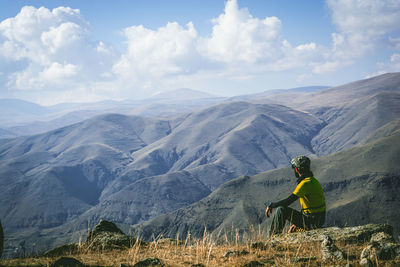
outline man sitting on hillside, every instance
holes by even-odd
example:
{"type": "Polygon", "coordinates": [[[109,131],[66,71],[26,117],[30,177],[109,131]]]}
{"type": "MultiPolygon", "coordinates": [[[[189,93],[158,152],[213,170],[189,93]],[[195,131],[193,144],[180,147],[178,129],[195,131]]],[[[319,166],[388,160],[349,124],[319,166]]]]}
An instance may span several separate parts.
{"type": "Polygon", "coordinates": [[[313,174],[310,169],[310,159],[305,156],[299,156],[291,160],[292,167],[294,170],[297,181],[297,186],[293,192],[289,197],[278,202],[267,202],[265,214],[268,218],[270,213],[275,207],[276,209],[269,231],[269,235],[282,233],[284,227],[287,220],[292,223],[289,232],[319,228],[324,224],[325,220],[326,210],[324,194],[321,186],[317,179],[313,177],[313,174]],[[302,209],[300,212],[288,207],[291,204],[300,197],[300,202],[302,209]]]}

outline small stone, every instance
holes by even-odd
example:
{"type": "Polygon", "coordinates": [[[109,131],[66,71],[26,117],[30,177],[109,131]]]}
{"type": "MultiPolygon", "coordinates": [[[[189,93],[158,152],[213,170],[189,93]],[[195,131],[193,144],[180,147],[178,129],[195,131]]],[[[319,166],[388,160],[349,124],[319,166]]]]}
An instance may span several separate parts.
{"type": "Polygon", "coordinates": [[[322,255],[322,259],[326,261],[327,260],[342,261],[346,259],[346,254],[342,251],[336,246],[331,238],[332,237],[326,236],[323,237],[323,240],[321,244],[322,255]]]}
{"type": "Polygon", "coordinates": [[[300,257],[295,259],[294,262],[308,262],[313,261],[317,259],[314,255],[313,257],[300,257]]]}
{"type": "Polygon", "coordinates": [[[266,250],[268,247],[265,243],[261,242],[256,242],[251,244],[251,248],[256,249],[266,250]]]}
{"type": "Polygon", "coordinates": [[[360,258],[361,259],[367,259],[371,261],[371,262],[375,262],[377,259],[380,260],[393,260],[399,258],[400,258],[400,245],[393,243],[379,243],[375,241],[372,241],[371,244],[364,248],[361,253],[360,258]]]}
{"type": "Polygon", "coordinates": [[[3,229],[0,221],[0,257],[2,256],[3,250],[4,234],[3,229]]]}
{"type": "Polygon", "coordinates": [[[74,254],[79,252],[79,245],[75,243],[70,243],[72,244],[66,244],[55,248],[48,251],[43,254],[44,257],[55,257],[65,255],[69,255],[74,254]]]}
{"type": "Polygon", "coordinates": [[[378,259],[383,260],[392,260],[400,256],[399,251],[400,253],[400,245],[399,245],[392,243],[388,243],[383,245],[382,245],[379,251],[378,252],[378,259]]]}
{"type": "Polygon", "coordinates": [[[248,251],[244,250],[240,251],[239,253],[240,257],[242,255],[247,255],[250,253],[248,251]]]}
{"type": "Polygon", "coordinates": [[[161,260],[157,258],[148,258],[144,260],[136,263],[133,267],[142,267],[155,266],[159,266],[163,267],[165,266],[161,261],[161,260]]]}
{"type": "Polygon", "coordinates": [[[364,258],[360,260],[359,264],[362,266],[374,267],[373,266],[373,265],[371,261],[372,260],[366,259],[368,258],[364,258]]]}
{"type": "Polygon", "coordinates": [[[373,234],[370,241],[371,243],[376,242],[380,244],[389,243],[393,243],[395,242],[393,236],[388,234],[384,232],[381,232],[373,234]]]}
{"type": "Polygon", "coordinates": [[[369,259],[375,256],[372,255],[375,255],[375,250],[373,245],[370,245],[366,247],[362,250],[360,257],[360,259],[369,259]]]}
{"type": "Polygon", "coordinates": [[[224,256],[225,257],[230,257],[234,255],[234,251],[227,251],[224,256]]]}
{"type": "Polygon", "coordinates": [[[245,250],[241,250],[243,251],[227,251],[224,256],[224,257],[239,256],[245,255],[249,254],[249,252],[245,250]]]}
{"type": "Polygon", "coordinates": [[[264,266],[264,264],[260,262],[256,261],[251,261],[251,262],[244,264],[243,267],[251,267],[264,266]]]}
{"type": "Polygon", "coordinates": [[[69,257],[61,257],[50,266],[53,267],[57,267],[61,266],[66,267],[82,267],[85,265],[76,259],[69,257]]]}

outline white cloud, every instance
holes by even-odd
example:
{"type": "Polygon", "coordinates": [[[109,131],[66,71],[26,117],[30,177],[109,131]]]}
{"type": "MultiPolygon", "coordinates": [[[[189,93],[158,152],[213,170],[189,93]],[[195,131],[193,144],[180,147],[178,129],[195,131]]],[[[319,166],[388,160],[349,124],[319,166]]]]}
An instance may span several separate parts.
{"type": "Polygon", "coordinates": [[[65,78],[69,78],[75,76],[77,73],[79,68],[76,66],[72,64],[61,64],[56,62],[51,64],[48,68],[44,69],[40,74],[40,75],[43,79],[44,80],[53,81],[55,82],[60,81],[65,78]]]}
{"type": "Polygon", "coordinates": [[[321,63],[318,63],[314,66],[313,71],[316,74],[320,74],[324,73],[333,72],[345,66],[347,66],[353,64],[353,62],[348,60],[347,61],[343,60],[335,60],[333,61],[329,61],[321,63]]]}
{"type": "Polygon", "coordinates": [[[63,7],[59,7],[52,10],[43,7],[37,8],[26,6],[15,17],[4,20],[0,24],[0,64],[7,64],[11,62],[20,62],[21,68],[11,69],[6,74],[8,78],[7,87],[12,90],[41,90],[45,91],[62,90],[73,90],[78,87],[91,87],[91,83],[107,79],[104,74],[108,72],[112,65],[115,54],[102,43],[93,41],[88,30],[88,24],[80,14],[79,10],[63,7]]]}
{"type": "Polygon", "coordinates": [[[392,47],[397,50],[400,50],[400,37],[389,37],[389,42],[392,47]]]}
{"type": "Polygon", "coordinates": [[[235,79],[250,79],[256,75],[260,75],[267,71],[283,71],[308,66],[314,62],[320,60],[323,49],[314,43],[301,44],[296,47],[292,46],[289,41],[284,38],[282,32],[282,24],[279,18],[275,17],[268,17],[261,19],[253,17],[246,8],[239,8],[236,0],[231,0],[226,3],[224,13],[212,21],[214,24],[211,36],[200,41],[199,51],[201,51],[202,55],[210,60],[224,63],[223,75],[229,76],[235,79]]]}
{"type": "Polygon", "coordinates": [[[386,62],[379,62],[377,65],[379,70],[374,73],[367,76],[367,78],[371,77],[385,73],[392,72],[400,72],[400,53],[395,53],[391,55],[390,59],[386,62]]]}
{"type": "Polygon", "coordinates": [[[390,41],[386,35],[396,30],[400,30],[400,1],[396,0],[326,0],[327,5],[332,12],[332,22],[338,27],[339,33],[332,33],[332,51],[326,55],[326,61],[314,68],[315,73],[331,72],[336,70],[341,67],[352,64],[353,61],[364,56],[378,47],[386,41],[390,41]]]}
{"type": "Polygon", "coordinates": [[[327,4],[332,11],[332,19],[334,24],[339,28],[340,32],[347,35],[365,33],[367,37],[376,36],[380,36],[388,32],[395,30],[399,28],[400,19],[399,15],[400,9],[400,2],[396,0],[327,0],[327,4]]]}
{"type": "Polygon", "coordinates": [[[267,17],[263,19],[254,18],[246,8],[240,9],[236,0],[231,0],[226,3],[224,13],[217,18],[213,20],[214,26],[210,37],[198,37],[193,24],[189,22],[185,28],[176,23],[169,23],[164,27],[154,30],[147,29],[142,26],[134,26],[124,30],[124,35],[127,39],[128,51],[114,67],[115,72],[121,74],[125,73],[131,75],[135,73],[144,71],[156,76],[162,76],[168,74],[182,75],[199,71],[206,71],[210,69],[226,74],[238,68],[246,75],[253,71],[258,72],[268,70],[282,70],[302,66],[310,60],[319,57],[317,52],[320,48],[314,43],[303,44],[293,48],[288,41],[283,38],[281,28],[281,21],[276,17],[267,17]]]}
{"type": "Polygon", "coordinates": [[[249,79],[266,71],[278,71],[292,69],[301,66],[305,66],[314,60],[321,58],[318,46],[314,43],[303,44],[293,48],[290,43],[282,37],[281,22],[277,17],[269,17],[262,19],[254,18],[247,9],[239,9],[236,0],[227,1],[223,14],[213,20],[214,25],[210,37],[199,37],[194,25],[190,22],[184,27],[175,22],[170,23],[155,30],[148,29],[143,26],[134,26],[127,28],[123,31],[128,50],[113,67],[113,71],[118,77],[118,82],[126,85],[129,81],[136,93],[146,94],[147,90],[164,90],[163,86],[174,83],[171,81],[183,81],[187,79],[182,76],[200,79],[199,76],[214,79],[220,77],[243,80],[249,79]]]}
{"type": "Polygon", "coordinates": [[[156,31],[140,26],[133,26],[125,29],[123,32],[127,40],[128,52],[121,57],[120,61],[114,65],[114,69],[115,73],[125,76],[149,75],[157,77],[174,74],[185,73],[193,71],[193,63],[199,56],[196,49],[197,33],[192,23],[188,23],[185,28],[176,23],[177,22],[169,23],[164,27],[160,28],[156,31]]]}
{"type": "Polygon", "coordinates": [[[66,22],[61,24],[56,27],[51,27],[48,31],[41,33],[41,38],[42,44],[50,50],[50,54],[55,54],[60,51],[64,49],[64,50],[72,48],[70,46],[78,45],[83,42],[81,39],[84,38],[85,32],[80,26],[74,23],[66,22]]]}
{"type": "MultiPolygon", "coordinates": [[[[240,8],[236,0],[227,0],[223,13],[212,20],[213,26],[210,36],[199,36],[194,24],[190,22],[183,26],[173,21],[157,29],[149,29],[140,25],[135,25],[122,30],[122,34],[125,39],[126,52],[119,53],[103,42],[92,40],[89,23],[82,17],[79,10],[61,6],[52,10],[45,8],[24,7],[15,17],[0,22],[0,69],[1,73],[0,90],[29,91],[43,91],[52,99],[72,101],[76,99],[127,98],[134,96],[148,96],[155,92],[202,83],[220,85],[227,81],[241,82],[255,80],[263,80],[266,73],[270,77],[279,72],[282,78],[286,70],[295,73],[291,77],[301,83],[323,73],[334,72],[343,67],[351,65],[381,45],[384,41],[394,49],[400,49],[399,37],[389,35],[400,28],[400,2],[391,0],[326,0],[327,5],[332,12],[332,20],[338,31],[332,34],[332,46],[324,47],[315,42],[307,42],[294,46],[283,35],[281,19],[274,16],[262,18],[253,17],[246,8],[240,8]]],[[[394,53],[392,61],[378,65],[380,70],[398,70],[398,53],[394,53]]]]}
{"type": "Polygon", "coordinates": [[[261,20],[252,16],[247,9],[239,9],[238,5],[236,0],[226,2],[225,13],[221,14],[218,18],[214,19],[214,25],[211,38],[205,39],[203,45],[203,52],[210,58],[227,63],[253,63],[269,61],[274,61],[284,56],[284,49],[285,41],[281,35],[281,21],[276,17],[268,17],[261,20]]]}
{"type": "MultiPolygon", "coordinates": [[[[23,68],[11,70],[4,75],[8,77],[7,87],[16,90],[70,91],[79,90],[81,95],[85,87],[89,94],[98,95],[102,94],[106,97],[125,96],[147,96],[156,91],[169,89],[173,86],[178,87],[186,87],[187,81],[208,79],[248,80],[267,71],[280,71],[310,66],[320,61],[323,49],[314,43],[301,44],[294,47],[282,35],[281,22],[278,17],[254,18],[246,8],[239,8],[237,0],[228,0],[224,12],[213,20],[214,25],[210,36],[199,37],[194,25],[190,22],[183,26],[175,22],[169,22],[165,26],[152,30],[140,25],[126,28],[122,32],[126,41],[127,51],[119,56],[114,50],[103,43],[92,40],[88,24],[81,15],[79,10],[63,7],[56,8],[52,10],[45,8],[24,7],[16,17],[4,20],[0,24],[0,60],[20,62],[23,68]]],[[[72,94],[63,92],[64,97],[72,94]]]]}

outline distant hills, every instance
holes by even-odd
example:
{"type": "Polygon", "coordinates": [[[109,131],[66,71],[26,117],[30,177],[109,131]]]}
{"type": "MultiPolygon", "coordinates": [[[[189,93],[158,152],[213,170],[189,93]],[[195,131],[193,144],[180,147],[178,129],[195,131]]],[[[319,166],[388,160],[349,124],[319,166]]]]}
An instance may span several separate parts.
{"type": "Polygon", "coordinates": [[[188,88],[179,88],[179,89],[167,91],[167,92],[158,93],[152,96],[153,99],[168,99],[176,101],[179,100],[209,99],[216,98],[223,98],[223,97],[203,92],[195,90],[188,88]]]}
{"type": "MultiPolygon", "coordinates": [[[[400,167],[398,163],[400,156],[400,119],[378,130],[386,136],[371,143],[312,160],[312,170],[322,185],[324,190],[327,204],[327,226],[348,226],[372,223],[388,222],[393,225],[396,233],[400,233],[400,228],[397,222],[400,220],[400,213],[397,208],[400,204],[400,198],[398,194],[400,187],[400,167]]],[[[201,237],[205,229],[216,237],[222,238],[226,233],[229,237],[232,231],[250,231],[251,226],[256,227],[260,224],[265,229],[270,222],[264,215],[265,208],[263,204],[268,200],[279,200],[289,195],[295,187],[295,179],[291,167],[287,167],[250,176],[239,177],[223,185],[201,201],[171,213],[156,218],[136,226],[136,234],[145,239],[150,239],[154,236],[162,235],[172,237],[179,235],[184,239],[189,232],[192,236],[201,237]]]]}
{"type": "Polygon", "coordinates": [[[186,88],[183,88],[158,94],[146,99],[139,100],[115,101],[103,101],[92,103],[64,103],[46,107],[25,101],[16,99],[0,99],[0,138],[6,138],[43,133],[86,120],[95,116],[108,113],[116,113],[120,114],[162,118],[172,118],[204,108],[225,101],[225,98],[186,88]]]}
{"type": "MultiPolygon", "coordinates": [[[[299,154],[312,156],[316,175],[323,182],[329,201],[329,225],[389,221],[399,218],[394,206],[398,204],[398,198],[392,194],[398,189],[398,168],[394,163],[398,157],[400,105],[400,73],[387,74],[337,87],[279,91],[242,100],[211,98],[199,96],[192,101],[185,101],[165,99],[159,102],[124,103],[108,102],[93,104],[78,112],[75,105],[62,105],[45,108],[53,110],[41,130],[59,125],[56,129],[39,134],[0,140],[0,216],[4,230],[10,234],[7,243],[16,244],[21,240],[36,244],[40,250],[78,238],[78,233],[102,219],[114,221],[127,231],[132,226],[145,237],[150,237],[151,233],[183,234],[190,229],[200,234],[204,225],[215,233],[233,223],[240,229],[245,229],[250,224],[265,223],[262,203],[268,198],[275,199],[284,197],[291,191],[293,172],[286,167],[291,158],[299,154]],[[73,113],[78,123],[62,126],[61,120],[67,121],[73,113]],[[378,210],[380,205],[387,205],[389,211],[370,214],[369,210],[378,210]],[[355,209],[361,213],[357,218],[348,218],[355,209]],[[93,116],[107,110],[115,113],[93,116]],[[134,113],[146,114],[146,116],[130,115],[134,113]],[[53,114],[65,114],[58,118],[53,114]]],[[[2,131],[10,136],[9,129],[2,131]]]]}

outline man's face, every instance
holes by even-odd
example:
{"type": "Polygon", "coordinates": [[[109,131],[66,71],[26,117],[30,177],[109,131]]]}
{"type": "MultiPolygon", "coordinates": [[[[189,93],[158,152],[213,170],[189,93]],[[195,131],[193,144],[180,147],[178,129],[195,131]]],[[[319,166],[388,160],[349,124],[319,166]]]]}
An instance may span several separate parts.
{"type": "Polygon", "coordinates": [[[298,171],[296,167],[294,169],[295,176],[296,178],[300,178],[299,172],[298,171]]]}

